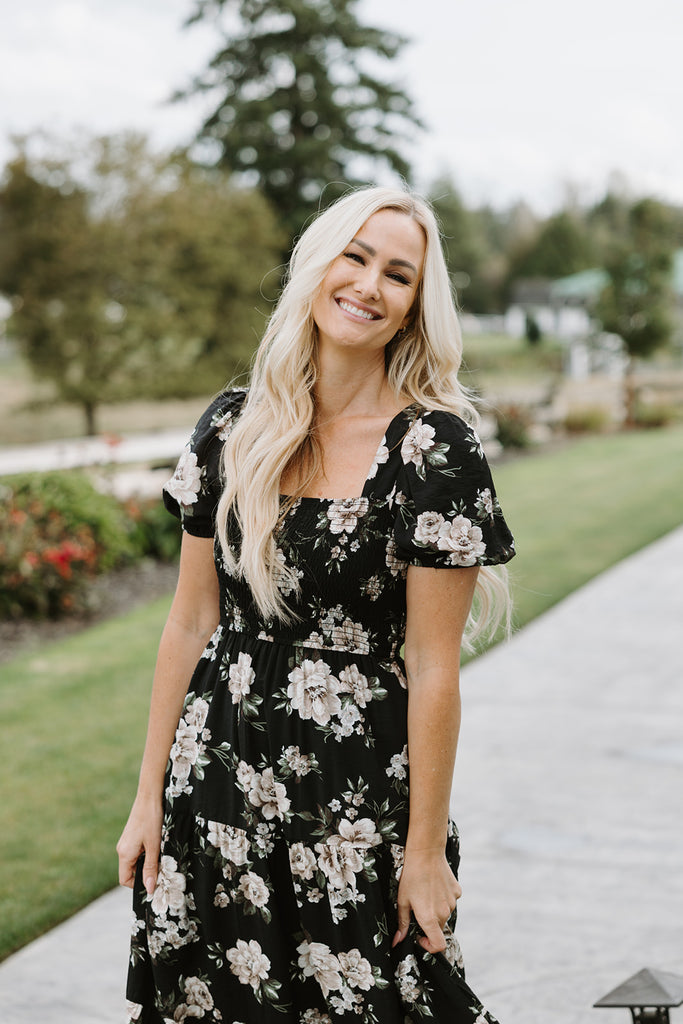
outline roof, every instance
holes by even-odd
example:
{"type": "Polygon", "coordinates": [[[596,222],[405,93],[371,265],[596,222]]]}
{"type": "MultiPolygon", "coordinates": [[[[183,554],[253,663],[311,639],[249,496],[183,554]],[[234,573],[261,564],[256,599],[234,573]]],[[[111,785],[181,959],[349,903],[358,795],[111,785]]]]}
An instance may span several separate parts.
{"type": "MultiPolygon", "coordinates": [[[[559,300],[575,299],[595,300],[608,283],[608,273],[602,268],[592,268],[553,281],[550,286],[551,298],[559,300]]],[[[672,283],[674,291],[678,296],[683,296],[683,247],[673,253],[672,283]]]]}
{"type": "Polygon", "coordinates": [[[679,1006],[683,1001],[683,977],[672,973],[644,968],[618,986],[594,1004],[594,1007],[665,1007],[679,1006]]]}

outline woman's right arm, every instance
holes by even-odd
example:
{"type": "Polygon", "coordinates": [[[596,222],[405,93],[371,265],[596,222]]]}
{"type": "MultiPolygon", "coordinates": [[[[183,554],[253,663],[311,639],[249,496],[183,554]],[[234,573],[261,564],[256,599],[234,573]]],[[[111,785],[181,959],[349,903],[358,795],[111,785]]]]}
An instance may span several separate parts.
{"type": "Polygon", "coordinates": [[[148,729],[136,797],[127,822],[117,845],[119,860],[119,883],[133,888],[137,860],[144,852],[143,880],[149,894],[154,890],[159,859],[163,811],[162,804],[165,770],[191,676],[199,659],[219,621],[219,587],[213,557],[213,540],[196,537],[183,533],[178,585],[160,643],[153,684],[148,729]]]}

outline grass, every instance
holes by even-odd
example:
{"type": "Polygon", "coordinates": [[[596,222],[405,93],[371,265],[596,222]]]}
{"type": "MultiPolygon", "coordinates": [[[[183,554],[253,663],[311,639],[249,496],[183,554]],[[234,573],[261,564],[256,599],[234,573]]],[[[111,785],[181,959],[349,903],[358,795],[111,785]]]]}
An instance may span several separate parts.
{"type": "MultiPolygon", "coordinates": [[[[157,643],[169,603],[167,598],[71,638],[2,666],[0,705],[6,768],[2,792],[3,827],[0,831],[0,855],[6,882],[0,904],[3,926],[0,936],[0,957],[8,954],[80,908],[116,883],[115,845],[134,793],[145,728],[147,703],[157,643]]],[[[510,461],[496,468],[496,481],[501,502],[517,540],[519,555],[513,564],[517,625],[523,625],[599,572],[681,524],[683,504],[683,427],[656,432],[629,433],[578,440],[556,450],[510,461]]]]}
{"type": "Polygon", "coordinates": [[[45,649],[40,655],[25,655],[1,667],[0,708],[6,764],[1,798],[3,826],[0,832],[0,857],[4,875],[0,958],[73,913],[116,883],[114,847],[134,794],[144,736],[147,704],[157,645],[171,599],[161,599],[122,618],[114,619],[45,649]]]}
{"type": "Polygon", "coordinates": [[[494,475],[499,498],[516,540],[518,556],[510,565],[516,609],[515,622],[521,627],[599,573],[683,523],[683,428],[679,426],[659,431],[640,431],[587,437],[556,450],[513,460],[497,468],[494,475]]]}

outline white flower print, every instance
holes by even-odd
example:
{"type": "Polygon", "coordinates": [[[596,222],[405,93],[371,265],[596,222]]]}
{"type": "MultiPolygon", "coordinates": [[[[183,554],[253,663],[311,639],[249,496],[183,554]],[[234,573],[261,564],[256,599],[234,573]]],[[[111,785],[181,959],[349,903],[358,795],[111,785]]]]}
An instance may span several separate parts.
{"type": "Polygon", "coordinates": [[[361,707],[366,707],[372,698],[372,692],[369,686],[367,677],[361,673],[356,664],[353,664],[340,671],[339,676],[342,691],[352,693],[355,703],[361,707]]]}
{"type": "Polygon", "coordinates": [[[379,845],[382,841],[380,834],[376,830],[375,824],[370,818],[362,818],[352,823],[343,818],[339,825],[339,834],[343,840],[352,844],[356,847],[363,849],[367,849],[379,845]]]}
{"type": "Polygon", "coordinates": [[[233,416],[232,412],[228,411],[228,412],[216,419],[213,425],[216,430],[219,440],[226,441],[231,433],[233,416]]]}
{"type": "Polygon", "coordinates": [[[322,943],[304,941],[295,949],[299,954],[298,963],[305,977],[313,976],[320,986],[324,996],[327,997],[332,990],[339,990],[342,986],[342,980],[339,961],[326,944],[322,943]]]}
{"type": "Polygon", "coordinates": [[[401,456],[404,464],[411,462],[420,467],[423,461],[423,452],[427,451],[433,447],[435,432],[434,428],[427,424],[423,424],[422,419],[417,419],[403,440],[401,448],[401,456]]]}
{"type": "Polygon", "coordinates": [[[379,447],[374,460],[368,474],[368,480],[375,479],[379,465],[383,465],[388,461],[389,455],[389,451],[386,445],[386,437],[384,437],[379,447]]]}
{"type": "Polygon", "coordinates": [[[226,959],[230,964],[230,970],[238,979],[241,984],[250,985],[254,991],[258,990],[262,981],[268,978],[271,964],[269,959],[264,953],[259,943],[254,939],[247,941],[238,938],[236,945],[226,951],[226,959]]]}
{"type": "Polygon", "coordinates": [[[181,505],[186,507],[196,503],[201,486],[202,469],[198,465],[197,455],[188,448],[181,455],[173,475],[163,488],[181,505]]]}
{"type": "Polygon", "coordinates": [[[399,753],[392,755],[390,762],[390,767],[385,770],[388,777],[394,777],[398,779],[405,779],[407,775],[406,768],[408,764],[408,756],[407,745],[404,745],[403,750],[399,753]]]}
{"type": "Polygon", "coordinates": [[[403,867],[405,855],[405,848],[397,844],[390,844],[390,850],[396,879],[399,881],[403,867]]]}
{"type": "Polygon", "coordinates": [[[256,674],[251,667],[252,660],[250,655],[243,652],[241,652],[238,657],[237,663],[229,665],[229,677],[228,688],[232,695],[232,703],[236,704],[240,702],[242,698],[248,694],[256,674]]]}
{"type": "Polygon", "coordinates": [[[185,978],[184,984],[186,1001],[190,1007],[197,1007],[205,1011],[213,1009],[214,1003],[213,998],[206,983],[197,977],[185,978]]]}
{"type": "Polygon", "coordinates": [[[398,558],[397,551],[397,546],[393,536],[387,540],[385,558],[385,562],[393,577],[401,577],[405,576],[407,569],[407,562],[398,558]]]}
{"type": "Polygon", "coordinates": [[[486,488],[482,490],[478,490],[475,505],[476,510],[480,516],[493,516],[495,509],[494,500],[490,488],[486,488]]]}
{"type": "Polygon", "coordinates": [[[163,855],[160,860],[155,889],[151,897],[151,906],[155,915],[162,917],[169,913],[177,915],[184,911],[186,903],[185,891],[186,887],[186,877],[177,870],[178,866],[177,861],[171,856],[163,855]]]}
{"type": "Polygon", "coordinates": [[[298,587],[298,580],[302,579],[304,574],[302,570],[296,568],[288,564],[284,551],[279,547],[276,548],[274,572],[276,585],[284,597],[297,591],[298,587]]]}
{"type": "Polygon", "coordinates": [[[487,546],[482,539],[482,532],[480,528],[472,525],[471,521],[460,514],[450,522],[444,522],[440,529],[437,543],[439,549],[450,552],[449,559],[452,565],[465,566],[472,566],[476,564],[478,559],[484,555],[487,546]]]}
{"type": "Polygon", "coordinates": [[[255,769],[245,761],[240,760],[236,770],[236,775],[237,781],[241,788],[246,791],[252,787],[253,781],[257,773],[255,769]]]}
{"type": "Polygon", "coordinates": [[[353,651],[359,653],[369,653],[369,636],[360,623],[356,623],[347,617],[341,623],[334,625],[331,631],[332,649],[337,650],[353,651]]]}
{"type": "Polygon", "coordinates": [[[318,854],[318,866],[328,879],[329,883],[333,888],[340,889],[349,886],[355,890],[356,874],[362,869],[363,860],[357,848],[340,835],[334,835],[325,843],[316,844],[315,849],[318,854]]]}
{"type": "Polygon", "coordinates": [[[420,988],[418,982],[419,973],[416,959],[413,954],[410,954],[399,963],[395,971],[395,976],[401,998],[409,1003],[413,1003],[420,997],[420,988]]]}
{"type": "Polygon", "coordinates": [[[432,545],[438,542],[439,531],[444,522],[444,518],[440,513],[428,511],[420,514],[417,519],[416,527],[414,535],[415,541],[421,544],[425,544],[432,545]]]}
{"type": "Polygon", "coordinates": [[[246,901],[257,907],[262,907],[266,905],[269,899],[269,890],[265,882],[259,875],[251,871],[249,871],[242,875],[239,881],[239,889],[246,901]]]}
{"type": "Polygon", "coordinates": [[[268,767],[261,773],[255,773],[248,794],[249,802],[254,806],[260,808],[264,818],[270,820],[276,817],[283,818],[289,809],[291,801],[287,798],[285,784],[275,781],[273,769],[268,767]]]}
{"type": "Polygon", "coordinates": [[[126,1011],[130,1021],[138,1021],[143,1009],[142,1004],[138,1004],[131,1001],[126,1001],[126,1011]]]}
{"type": "Polygon", "coordinates": [[[340,951],[338,958],[341,970],[349,986],[353,988],[357,988],[368,991],[375,983],[370,962],[362,956],[359,950],[355,948],[345,953],[340,951]]]}
{"type": "Polygon", "coordinates": [[[248,859],[249,843],[246,833],[242,830],[230,825],[209,820],[208,825],[208,833],[207,837],[210,844],[217,848],[225,859],[235,866],[241,866],[247,863],[248,859]]]}
{"type": "Polygon", "coordinates": [[[362,716],[357,706],[351,703],[346,705],[339,714],[338,719],[338,723],[333,723],[331,727],[337,740],[341,742],[341,738],[352,735],[355,730],[358,723],[362,721],[362,716]]]}
{"type": "Polygon", "coordinates": [[[317,862],[315,855],[312,850],[303,843],[299,842],[292,844],[289,850],[290,867],[293,875],[308,880],[312,879],[317,862]]]}
{"type": "Polygon", "coordinates": [[[369,500],[364,497],[345,499],[338,499],[331,501],[327,509],[327,516],[330,521],[329,531],[334,534],[351,534],[356,528],[359,519],[367,513],[369,506],[369,500]]]}
{"type": "Polygon", "coordinates": [[[184,712],[183,717],[188,727],[193,727],[198,733],[202,731],[204,727],[208,713],[209,705],[207,701],[199,697],[193,700],[188,706],[184,712]]]}
{"type": "Polygon", "coordinates": [[[300,1024],[332,1024],[330,1017],[325,1013],[316,1009],[309,1009],[304,1012],[300,1019],[300,1024]]]}
{"type": "Polygon", "coordinates": [[[302,754],[298,746],[290,746],[283,750],[283,757],[290,770],[298,777],[304,777],[312,770],[314,758],[312,754],[302,754]]]}
{"type": "Polygon", "coordinates": [[[209,640],[201,656],[203,658],[210,661],[214,661],[216,657],[216,649],[222,637],[223,631],[223,626],[219,624],[209,640]]]}
{"type": "Polygon", "coordinates": [[[286,691],[292,708],[297,711],[302,719],[312,719],[319,725],[326,725],[332,716],[337,714],[341,709],[341,702],[338,696],[339,680],[332,674],[330,666],[320,658],[314,662],[309,659],[304,659],[299,667],[292,670],[288,676],[290,683],[286,691]]]}

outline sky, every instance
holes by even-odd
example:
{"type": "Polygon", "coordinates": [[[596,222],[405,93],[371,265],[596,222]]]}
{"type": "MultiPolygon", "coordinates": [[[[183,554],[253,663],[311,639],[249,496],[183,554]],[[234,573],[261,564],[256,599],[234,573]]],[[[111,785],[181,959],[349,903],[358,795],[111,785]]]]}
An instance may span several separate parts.
{"type": "MultiPolygon", "coordinates": [[[[683,204],[683,78],[680,55],[683,42],[683,0],[574,0],[570,5],[532,0],[360,0],[356,9],[360,22],[397,31],[412,40],[395,62],[377,67],[410,94],[428,130],[411,132],[404,148],[414,167],[418,186],[426,190],[436,176],[449,175],[468,202],[506,206],[522,198],[542,214],[559,207],[569,195],[586,203],[602,195],[612,180],[636,194],[651,194],[683,204]]],[[[0,44],[0,163],[13,152],[8,137],[44,127],[64,136],[76,128],[99,134],[130,128],[145,131],[159,148],[189,141],[201,121],[204,99],[170,105],[165,100],[204,67],[219,37],[208,24],[181,29],[193,0],[23,0],[4,9],[0,44]]]]}

